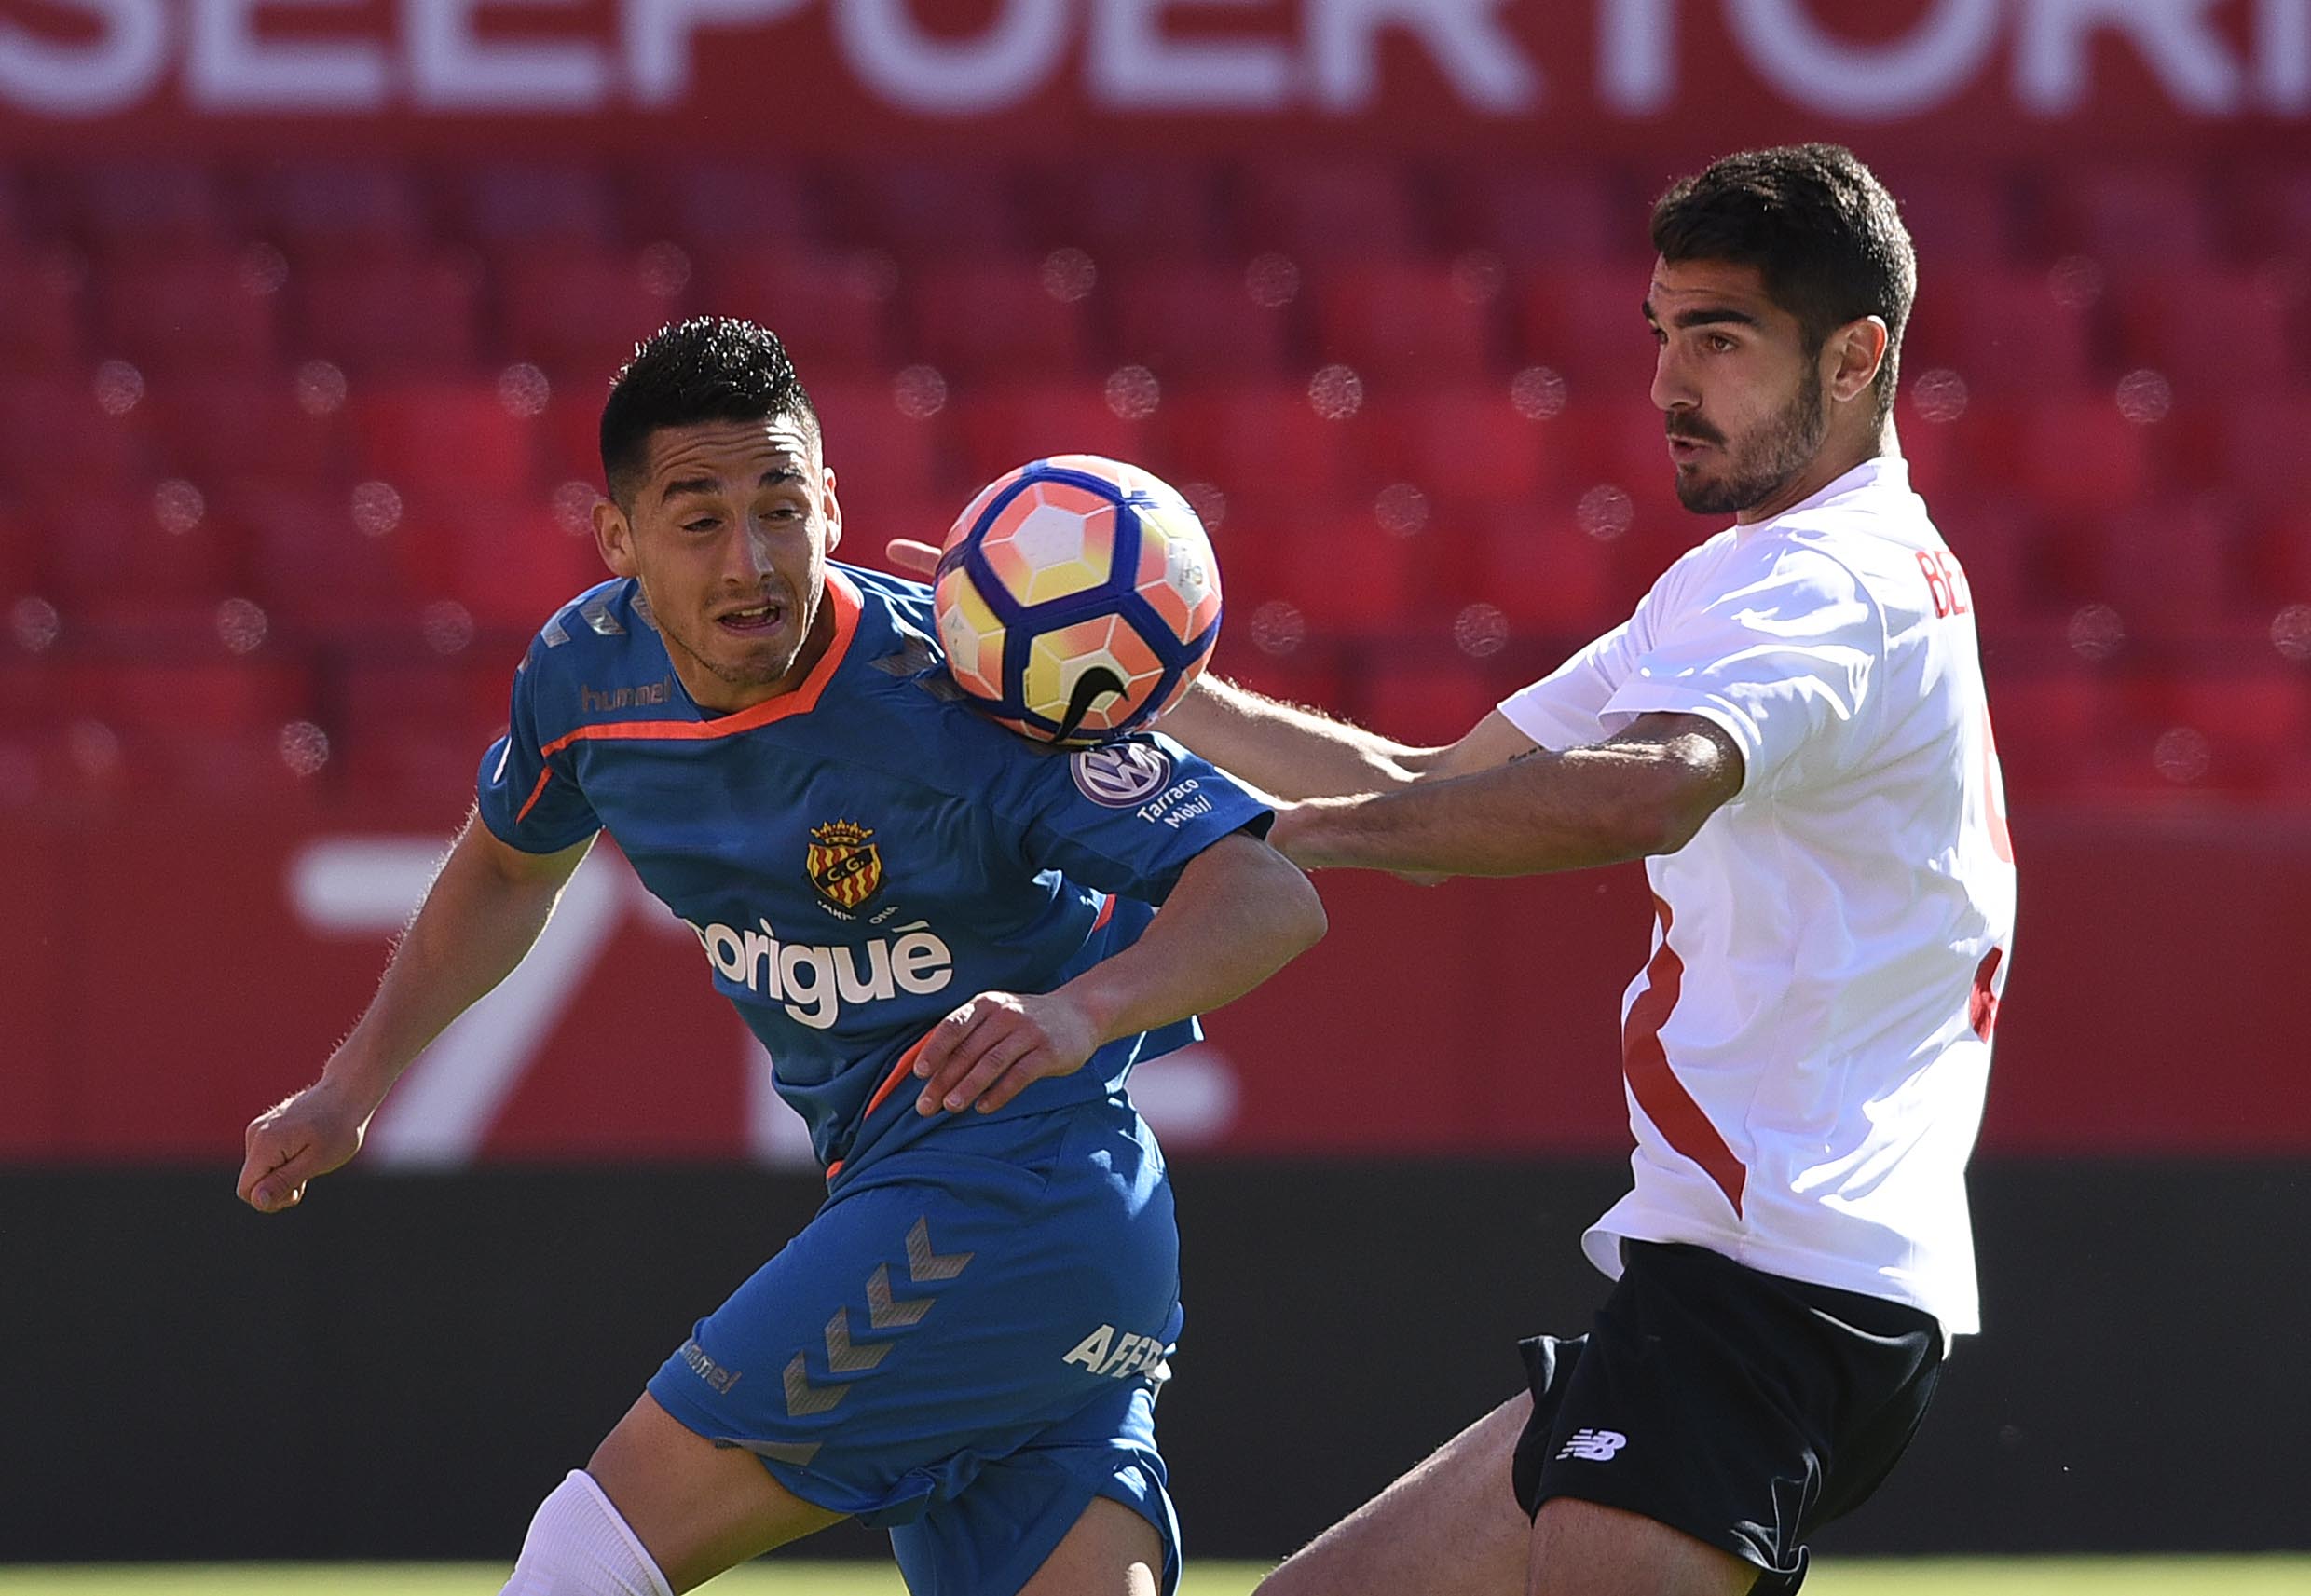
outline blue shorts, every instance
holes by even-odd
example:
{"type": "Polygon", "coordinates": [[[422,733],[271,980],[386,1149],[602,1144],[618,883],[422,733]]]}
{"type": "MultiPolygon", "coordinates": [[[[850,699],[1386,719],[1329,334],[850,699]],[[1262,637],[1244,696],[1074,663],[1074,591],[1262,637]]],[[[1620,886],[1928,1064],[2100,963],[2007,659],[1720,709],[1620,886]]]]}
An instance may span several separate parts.
{"type": "Polygon", "coordinates": [[[1096,1496],[1111,1497],[1145,1516],[1163,1540],[1167,1596],[1178,1580],[1179,1533],[1154,1434],[1153,1405],[1181,1326],[1176,1227],[1162,1156],[1146,1126],[1126,1104],[1101,1101],[1046,1116],[994,1123],[957,1120],[943,1133],[844,1176],[811,1222],[707,1318],[649,1384],[650,1394],[681,1424],[717,1443],[747,1449],[796,1496],[890,1530],[896,1560],[914,1596],[1014,1596],[1096,1496]]]}

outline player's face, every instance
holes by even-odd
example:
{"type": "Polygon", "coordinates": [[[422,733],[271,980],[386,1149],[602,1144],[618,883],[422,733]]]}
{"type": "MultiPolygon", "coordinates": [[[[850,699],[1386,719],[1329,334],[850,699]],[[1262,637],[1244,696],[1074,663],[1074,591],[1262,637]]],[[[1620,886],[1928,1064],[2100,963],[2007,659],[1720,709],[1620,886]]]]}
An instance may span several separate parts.
{"type": "Polygon", "coordinates": [[[606,501],[596,507],[595,530],[602,553],[613,573],[638,579],[683,685],[701,707],[726,712],[748,707],[797,688],[825,651],[833,631],[833,613],[823,605],[827,553],[841,539],[841,519],[833,473],[825,469],[815,429],[787,417],[753,422],[715,422],[656,430],[650,439],[646,476],[627,509],[606,501]]]}
{"type": "Polygon", "coordinates": [[[1644,309],[1659,347],[1651,397],[1663,413],[1678,498],[1688,510],[1703,514],[1744,514],[1769,506],[1802,476],[1823,448],[1829,427],[1818,354],[1808,355],[1798,318],[1770,301],[1757,267],[1705,261],[1673,264],[1657,260],[1644,309]]]}

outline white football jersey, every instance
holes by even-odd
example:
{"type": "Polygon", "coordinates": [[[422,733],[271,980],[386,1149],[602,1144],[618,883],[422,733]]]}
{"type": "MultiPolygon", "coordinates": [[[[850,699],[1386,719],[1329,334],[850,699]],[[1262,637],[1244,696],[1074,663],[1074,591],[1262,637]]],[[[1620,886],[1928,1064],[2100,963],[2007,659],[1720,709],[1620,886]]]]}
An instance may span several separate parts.
{"type": "Polygon", "coordinates": [[[1765,1272],[1917,1305],[1955,1336],[1979,1328],[1964,1170],[1981,1118],[1996,1011],[2011,960],[2017,881],[1967,583],[1894,457],[1868,461],[1776,519],[1722,531],[1675,562],[1623,624],[1499,707],[1541,746],[1557,750],[1603,741],[1646,712],[1694,714],[1725,730],[1746,761],[1743,787],[1679,852],[1647,861],[1657,908],[1652,958],[1624,998],[1623,1060],[1635,1147],[1634,1187],[1583,1238],[1590,1259],[1617,1278],[1622,1238],[1698,1244],[1765,1272]]]}

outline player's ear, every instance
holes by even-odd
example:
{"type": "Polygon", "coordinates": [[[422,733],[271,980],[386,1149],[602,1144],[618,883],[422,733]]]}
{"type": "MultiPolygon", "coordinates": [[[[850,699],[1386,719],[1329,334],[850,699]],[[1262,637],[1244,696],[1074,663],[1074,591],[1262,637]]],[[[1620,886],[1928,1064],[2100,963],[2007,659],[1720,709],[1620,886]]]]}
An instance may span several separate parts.
{"type": "Polygon", "coordinates": [[[1851,402],[1874,385],[1890,344],[1890,333],[1883,319],[1871,315],[1841,326],[1827,341],[1836,361],[1826,376],[1832,396],[1841,402],[1851,402]]]}
{"type": "Polygon", "coordinates": [[[830,552],[840,544],[842,531],[842,512],[837,493],[836,475],[830,468],[822,471],[822,515],[827,529],[825,549],[830,552]]]}
{"type": "Polygon", "coordinates": [[[638,575],[638,565],[634,552],[633,528],[629,520],[614,500],[606,498],[595,500],[592,514],[593,527],[598,550],[606,565],[615,576],[631,578],[638,575]]]}

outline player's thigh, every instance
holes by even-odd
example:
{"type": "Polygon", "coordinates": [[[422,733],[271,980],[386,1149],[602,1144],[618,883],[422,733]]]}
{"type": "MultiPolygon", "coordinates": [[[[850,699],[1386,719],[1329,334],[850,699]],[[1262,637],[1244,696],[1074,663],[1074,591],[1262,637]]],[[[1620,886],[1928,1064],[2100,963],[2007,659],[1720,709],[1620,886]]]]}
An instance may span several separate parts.
{"type": "Polygon", "coordinates": [[[1166,1557],[1162,1539],[1148,1518],[1114,1500],[1094,1497],[1055,1549],[1019,1592],[1019,1596],[1158,1596],[1166,1557]]]}
{"type": "Polygon", "coordinates": [[[1638,1514],[1571,1497],[1558,1496],[1545,1502],[1532,1525],[1528,1596],[1746,1596],[1761,1574],[1757,1565],[1638,1514]]]}
{"type": "Polygon", "coordinates": [[[603,1440],[587,1464],[587,1471],[620,1512],[677,1593],[691,1589],[741,1562],[839,1521],[844,1516],[804,1501],[786,1489],[747,1451],[718,1447],[675,1420],[646,1393],[603,1440]]]}
{"type": "Polygon", "coordinates": [[[1533,1407],[1530,1393],[1520,1393],[1461,1432],[1424,1461],[1283,1563],[1259,1588],[1258,1596],[1515,1596],[1525,1589],[1530,1525],[1513,1498],[1511,1461],[1533,1407]]]}

